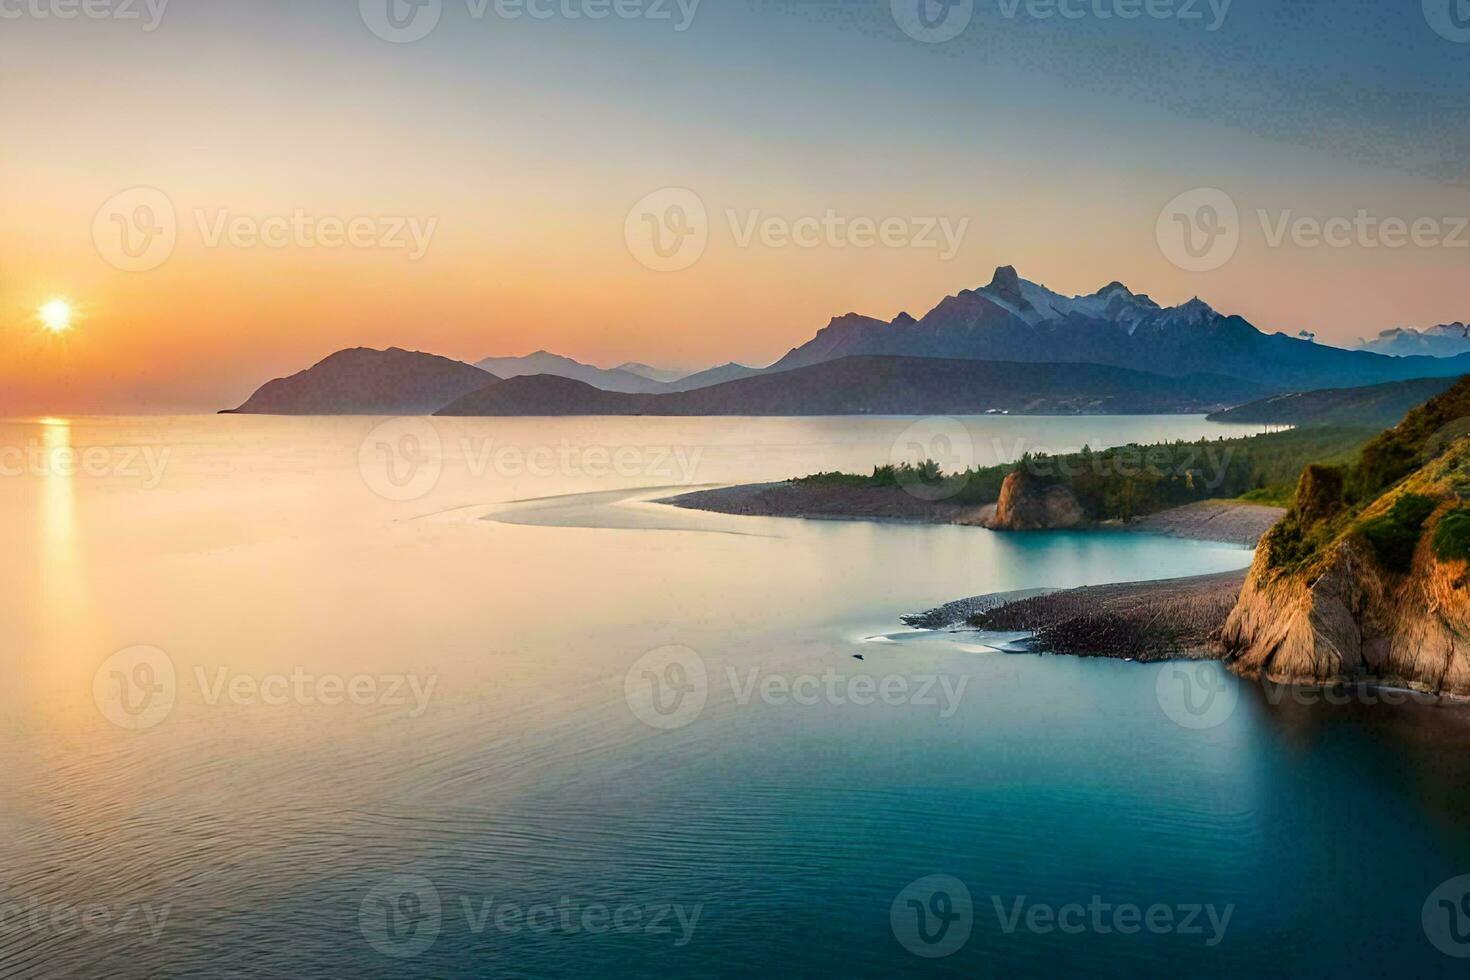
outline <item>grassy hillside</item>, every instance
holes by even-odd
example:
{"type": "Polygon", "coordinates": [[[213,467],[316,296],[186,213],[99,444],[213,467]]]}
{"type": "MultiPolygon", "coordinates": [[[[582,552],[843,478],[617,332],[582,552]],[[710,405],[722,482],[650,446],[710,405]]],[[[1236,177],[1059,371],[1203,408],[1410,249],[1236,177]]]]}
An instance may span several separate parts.
{"type": "Polygon", "coordinates": [[[1470,383],[1469,376],[1444,393],[1410,412],[1400,424],[1367,442],[1356,461],[1347,465],[1308,467],[1302,474],[1290,512],[1266,538],[1271,568],[1280,574],[1309,569],[1324,561],[1336,543],[1348,537],[1365,544],[1381,569],[1391,573],[1406,573],[1423,536],[1432,530],[1435,555],[1445,562],[1465,554],[1470,528],[1470,444],[1470,383]]]}

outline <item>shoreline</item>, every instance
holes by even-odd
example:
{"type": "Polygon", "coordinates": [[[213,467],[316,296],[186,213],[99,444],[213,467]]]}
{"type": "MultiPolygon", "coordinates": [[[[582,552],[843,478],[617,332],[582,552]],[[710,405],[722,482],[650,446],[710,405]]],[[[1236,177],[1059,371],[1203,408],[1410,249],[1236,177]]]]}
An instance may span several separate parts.
{"type": "MultiPolygon", "coordinates": [[[[1152,662],[1180,659],[1223,659],[1217,640],[1246,580],[1247,569],[1242,570],[1154,581],[1118,583],[1072,589],[1038,589],[981,595],[952,601],[902,618],[904,625],[917,629],[1030,634],[1026,639],[1010,644],[1019,651],[1152,662]]],[[[788,481],[699,490],[658,501],[668,505],[731,515],[836,520],[880,520],[982,527],[995,515],[995,505],[961,505],[922,500],[900,487],[835,486],[788,481]]],[[[1284,513],[1284,509],[1227,500],[1211,500],[1165,510],[1128,522],[1093,523],[1072,532],[1145,533],[1252,548],[1284,513]]],[[[995,533],[1046,533],[1033,531],[991,531],[995,533]]]]}
{"type": "MultiPolygon", "coordinates": [[[[808,484],[789,481],[704,489],[657,500],[666,505],[729,515],[837,520],[868,520],[983,527],[995,514],[996,504],[966,505],[924,500],[900,487],[855,487],[808,484]]],[[[1129,522],[1100,522],[1069,530],[1151,533],[1191,540],[1254,547],[1267,530],[1285,513],[1284,509],[1229,500],[1207,500],[1147,515],[1129,522]]],[[[1035,532],[998,531],[994,533],[1045,533],[1035,532]]]]}
{"type": "Polygon", "coordinates": [[[990,594],[959,600],[916,615],[903,617],[904,624],[920,629],[1029,634],[1016,651],[1153,662],[1186,659],[1196,660],[1223,659],[1215,641],[1245,582],[1247,570],[1242,570],[1153,581],[1119,583],[1021,594],[990,594]]]}

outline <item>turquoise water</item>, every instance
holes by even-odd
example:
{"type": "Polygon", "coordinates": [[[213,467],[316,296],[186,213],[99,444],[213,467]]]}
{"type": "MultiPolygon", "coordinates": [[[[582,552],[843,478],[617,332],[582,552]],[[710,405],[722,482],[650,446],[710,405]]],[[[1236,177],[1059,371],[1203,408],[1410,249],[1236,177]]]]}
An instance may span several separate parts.
{"type": "MultiPolygon", "coordinates": [[[[889,640],[902,614],[986,591],[1156,578],[1244,566],[1245,550],[1125,534],[999,536],[971,528],[733,518],[651,504],[658,487],[713,484],[884,462],[912,420],[530,420],[433,422],[441,458],[427,490],[374,472],[377,420],[220,419],[0,423],[0,444],[105,452],[110,468],[29,467],[0,481],[0,507],[19,527],[0,578],[9,683],[0,694],[5,724],[0,973],[21,976],[612,976],[749,974],[1299,974],[1463,972],[1452,914],[1432,897],[1470,867],[1470,712],[1438,706],[1310,703],[1238,682],[1213,665],[1160,666],[995,653],[970,638],[933,634],[889,640]],[[170,696],[114,700],[146,681],[170,696]],[[161,460],[157,480],[123,456],[161,460]]],[[[978,447],[1075,436],[1092,444],[1228,431],[1196,419],[1005,419],[963,420],[978,447]]]]}

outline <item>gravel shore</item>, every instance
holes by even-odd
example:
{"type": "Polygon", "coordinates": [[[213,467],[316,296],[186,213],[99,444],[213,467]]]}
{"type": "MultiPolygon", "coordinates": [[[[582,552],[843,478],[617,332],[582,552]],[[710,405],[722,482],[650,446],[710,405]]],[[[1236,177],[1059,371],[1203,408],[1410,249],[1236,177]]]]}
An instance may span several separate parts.
{"type": "MultiPolygon", "coordinates": [[[[1125,583],[1068,590],[1038,589],[965,598],[902,619],[907,626],[923,629],[979,629],[1000,633],[1031,633],[1021,646],[1051,653],[1148,661],[1218,657],[1215,640],[1238,596],[1247,574],[1243,571],[1151,582],[1125,583]]],[[[662,501],[676,506],[736,515],[836,519],[897,520],[981,526],[992,514],[994,506],[970,507],[922,500],[901,488],[839,487],[786,482],[740,486],[693,492],[662,501]]],[[[1205,501],[1149,515],[1131,522],[1102,524],[1096,530],[1157,534],[1252,547],[1283,514],[1282,509],[1230,501],[1205,501]]]]}
{"type": "Polygon", "coordinates": [[[915,626],[941,628],[965,625],[991,632],[1030,632],[1034,637],[1025,644],[1036,651],[1083,656],[1119,658],[1147,662],[1174,659],[1212,659],[1220,655],[1214,641],[1236,601],[1247,574],[1241,571],[1152,582],[1116,584],[1052,592],[996,602],[996,597],[981,597],[950,604],[906,621],[915,626]]]}

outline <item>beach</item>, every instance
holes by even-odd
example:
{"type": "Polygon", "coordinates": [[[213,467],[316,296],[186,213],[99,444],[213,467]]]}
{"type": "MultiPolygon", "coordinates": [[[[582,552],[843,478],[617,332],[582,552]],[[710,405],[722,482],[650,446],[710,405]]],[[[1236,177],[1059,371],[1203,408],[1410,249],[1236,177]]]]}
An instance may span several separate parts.
{"type": "MultiPolygon", "coordinates": [[[[927,630],[978,630],[997,633],[1028,633],[1027,639],[1009,644],[1010,649],[1151,662],[1172,659],[1213,659],[1220,655],[1215,641],[1246,580],[1244,570],[1155,581],[1122,583],[1063,590],[1041,589],[982,595],[957,600],[903,618],[904,625],[927,630]]],[[[735,486],[694,492],[661,501],[676,506],[734,515],[840,520],[887,520],[981,526],[994,514],[994,505],[968,506],[925,500],[900,487],[858,487],[792,482],[735,486]]],[[[1112,522],[1094,525],[1095,533],[1143,533],[1253,547],[1284,512],[1281,508],[1224,500],[1196,503],[1151,514],[1126,523],[1112,522]]]]}

